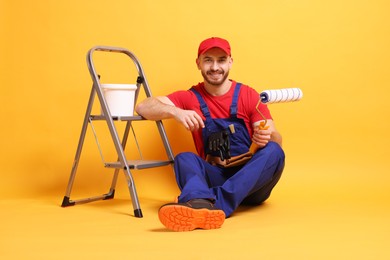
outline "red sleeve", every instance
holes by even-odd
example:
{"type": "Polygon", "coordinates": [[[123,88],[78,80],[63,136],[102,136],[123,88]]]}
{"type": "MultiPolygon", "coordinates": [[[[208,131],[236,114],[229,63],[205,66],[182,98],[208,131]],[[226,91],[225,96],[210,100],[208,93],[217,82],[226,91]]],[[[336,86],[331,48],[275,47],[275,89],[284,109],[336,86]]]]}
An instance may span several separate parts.
{"type": "Polygon", "coordinates": [[[166,96],[174,103],[174,105],[177,107],[184,109],[188,109],[188,104],[192,102],[187,102],[190,101],[193,97],[192,98],[192,93],[190,93],[190,91],[181,90],[172,93],[166,96]]]}

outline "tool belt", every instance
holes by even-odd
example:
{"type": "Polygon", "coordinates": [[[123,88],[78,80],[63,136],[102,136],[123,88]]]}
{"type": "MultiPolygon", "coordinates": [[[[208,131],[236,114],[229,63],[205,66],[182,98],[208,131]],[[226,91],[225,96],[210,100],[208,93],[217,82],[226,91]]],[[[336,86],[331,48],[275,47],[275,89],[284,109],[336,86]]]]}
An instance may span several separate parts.
{"type": "Polygon", "coordinates": [[[215,156],[207,155],[206,157],[206,161],[213,165],[218,166],[225,168],[233,167],[242,165],[246,163],[251,159],[253,155],[252,153],[248,151],[249,152],[236,156],[234,156],[229,159],[222,160],[219,156],[215,156]]]}

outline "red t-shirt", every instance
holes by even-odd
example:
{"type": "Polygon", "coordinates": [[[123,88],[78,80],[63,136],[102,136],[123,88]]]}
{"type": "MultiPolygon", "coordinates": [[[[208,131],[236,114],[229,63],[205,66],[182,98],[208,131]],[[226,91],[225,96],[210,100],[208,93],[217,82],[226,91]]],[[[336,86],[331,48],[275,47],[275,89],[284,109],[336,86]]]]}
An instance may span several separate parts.
{"type": "MultiPolygon", "coordinates": [[[[256,90],[246,85],[242,84],[238,98],[237,111],[237,117],[243,119],[246,125],[250,137],[252,137],[253,131],[252,124],[263,119],[256,109],[256,104],[257,106],[260,97],[256,90]]],[[[212,118],[230,118],[230,108],[234,92],[236,86],[236,82],[232,80],[232,86],[228,92],[221,96],[212,96],[205,90],[203,82],[193,87],[199,92],[205,101],[209,109],[212,118]]],[[[166,96],[172,101],[176,107],[187,110],[191,110],[195,111],[205,120],[200,108],[200,105],[196,96],[192,91],[188,90],[184,91],[177,91],[166,96]]],[[[192,134],[196,149],[199,155],[203,158],[205,158],[204,151],[204,143],[202,139],[202,128],[197,131],[193,131],[192,134]]],[[[268,119],[272,119],[270,112],[265,104],[261,103],[258,107],[262,114],[268,119]]]]}

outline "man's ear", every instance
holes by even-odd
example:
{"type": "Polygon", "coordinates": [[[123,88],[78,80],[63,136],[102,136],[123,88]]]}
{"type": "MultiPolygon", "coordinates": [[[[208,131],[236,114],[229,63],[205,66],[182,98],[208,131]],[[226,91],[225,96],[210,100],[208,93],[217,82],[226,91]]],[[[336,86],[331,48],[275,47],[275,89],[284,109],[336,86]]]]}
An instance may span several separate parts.
{"type": "Polygon", "coordinates": [[[196,58],[196,63],[199,70],[200,68],[200,62],[199,58],[200,57],[196,58]]]}

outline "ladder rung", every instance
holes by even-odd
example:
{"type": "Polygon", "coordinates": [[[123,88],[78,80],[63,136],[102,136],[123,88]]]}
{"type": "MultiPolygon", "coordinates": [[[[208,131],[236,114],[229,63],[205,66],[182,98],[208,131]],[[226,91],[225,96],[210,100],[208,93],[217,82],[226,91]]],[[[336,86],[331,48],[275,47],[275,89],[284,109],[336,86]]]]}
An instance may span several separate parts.
{"type": "MultiPolygon", "coordinates": [[[[127,162],[129,166],[130,169],[143,169],[156,167],[165,166],[170,164],[174,162],[173,161],[165,160],[131,160],[127,162]]],[[[120,162],[108,162],[110,163],[105,163],[105,167],[110,168],[123,168],[120,162]]]]}

